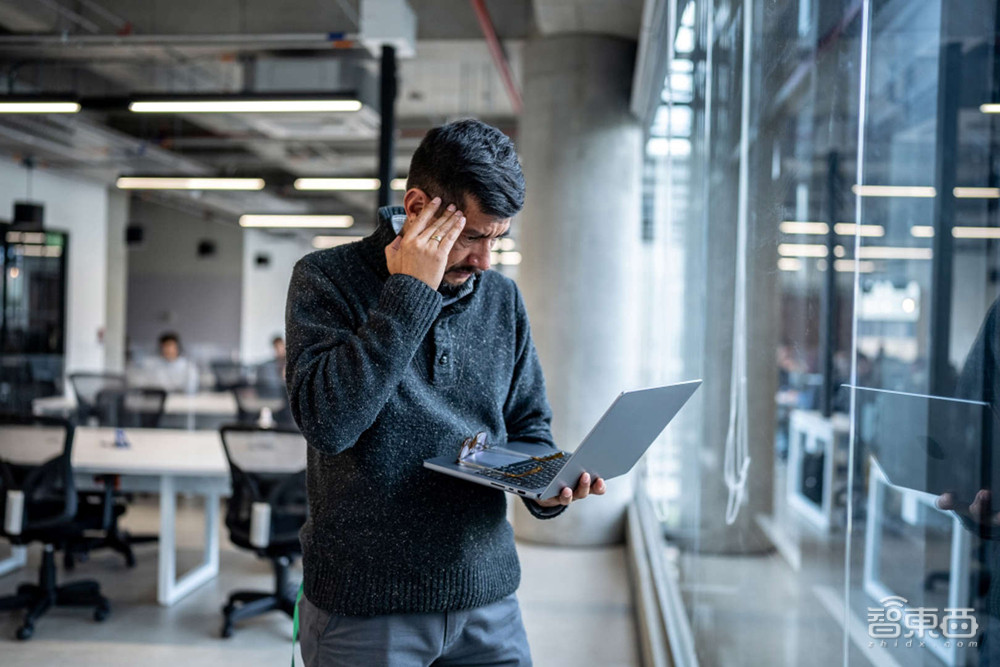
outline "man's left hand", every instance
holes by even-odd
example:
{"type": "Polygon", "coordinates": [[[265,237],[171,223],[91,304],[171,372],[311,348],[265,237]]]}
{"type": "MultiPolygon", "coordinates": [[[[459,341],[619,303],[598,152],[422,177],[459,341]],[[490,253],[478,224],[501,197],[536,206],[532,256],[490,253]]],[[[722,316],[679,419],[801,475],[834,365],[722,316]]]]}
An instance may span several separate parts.
{"type": "Polygon", "coordinates": [[[603,495],[606,490],[606,484],[603,479],[598,477],[592,481],[589,473],[584,472],[579,479],[575,490],[568,487],[564,488],[560,494],[552,498],[535,502],[542,507],[548,508],[562,505],[567,506],[575,500],[581,500],[592,494],[595,495],[603,495]]]}

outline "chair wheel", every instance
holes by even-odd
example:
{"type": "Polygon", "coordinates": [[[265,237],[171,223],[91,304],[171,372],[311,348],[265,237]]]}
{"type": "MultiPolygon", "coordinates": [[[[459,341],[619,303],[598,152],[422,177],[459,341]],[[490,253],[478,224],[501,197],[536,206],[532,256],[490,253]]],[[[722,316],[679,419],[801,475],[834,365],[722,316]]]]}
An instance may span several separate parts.
{"type": "Polygon", "coordinates": [[[222,638],[228,638],[232,637],[233,633],[233,627],[232,623],[226,622],[223,626],[220,634],[222,638]]]}
{"type": "Polygon", "coordinates": [[[17,629],[16,635],[17,639],[24,641],[30,639],[33,635],[34,629],[33,625],[26,624],[17,629]]]}
{"type": "Polygon", "coordinates": [[[94,620],[98,622],[102,622],[107,619],[111,612],[110,605],[106,602],[99,605],[95,610],[93,616],[94,620]]]}

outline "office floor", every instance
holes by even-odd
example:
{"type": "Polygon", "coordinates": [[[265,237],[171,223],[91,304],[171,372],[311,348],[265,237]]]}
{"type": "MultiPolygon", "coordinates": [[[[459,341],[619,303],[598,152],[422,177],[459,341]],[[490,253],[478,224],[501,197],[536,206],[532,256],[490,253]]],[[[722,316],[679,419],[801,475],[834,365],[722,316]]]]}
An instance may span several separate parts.
{"type": "MultiPolygon", "coordinates": [[[[242,623],[231,640],[218,639],[221,606],[231,589],[266,589],[272,584],[269,564],[231,546],[224,538],[220,576],[169,609],[155,604],[156,545],[137,546],[138,565],[129,571],[120,558],[103,552],[77,567],[69,578],[60,570],[60,583],[82,578],[98,579],[114,610],[104,624],[95,623],[87,610],[57,608],[36,624],[36,636],[26,643],[12,640],[20,617],[0,611],[0,653],[4,667],[32,667],[53,665],[96,666],[196,667],[238,663],[241,667],[287,665],[291,652],[291,622],[276,613],[242,623]]],[[[624,548],[564,549],[518,544],[524,574],[519,595],[534,662],[541,667],[582,664],[621,667],[638,665],[633,611],[626,570],[624,548]]],[[[193,500],[179,506],[178,571],[196,563],[202,527],[202,508],[193,500]]],[[[134,532],[149,532],[157,529],[156,499],[145,499],[131,509],[124,524],[134,532]]],[[[0,596],[11,594],[18,583],[36,578],[39,548],[31,548],[28,568],[0,577],[0,596]]],[[[0,557],[6,554],[6,545],[1,545],[0,557]]]]}

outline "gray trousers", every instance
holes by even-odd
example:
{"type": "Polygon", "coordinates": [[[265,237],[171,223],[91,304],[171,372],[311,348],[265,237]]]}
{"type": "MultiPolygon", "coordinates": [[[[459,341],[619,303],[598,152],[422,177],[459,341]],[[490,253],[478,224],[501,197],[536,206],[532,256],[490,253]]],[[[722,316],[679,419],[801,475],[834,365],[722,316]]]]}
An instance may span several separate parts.
{"type": "Polygon", "coordinates": [[[303,595],[299,607],[301,652],[306,667],[449,667],[481,665],[516,667],[531,667],[530,653],[517,599],[512,594],[497,603],[474,609],[448,612],[396,614],[371,617],[339,616],[320,610],[303,595]]]}

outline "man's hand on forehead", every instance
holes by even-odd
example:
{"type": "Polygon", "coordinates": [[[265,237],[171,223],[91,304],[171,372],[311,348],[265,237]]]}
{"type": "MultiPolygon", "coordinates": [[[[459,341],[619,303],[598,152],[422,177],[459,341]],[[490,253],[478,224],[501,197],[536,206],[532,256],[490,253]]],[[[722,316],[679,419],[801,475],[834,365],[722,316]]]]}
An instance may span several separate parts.
{"type": "Polygon", "coordinates": [[[440,197],[435,197],[417,214],[408,216],[401,233],[385,250],[387,266],[390,274],[405,274],[417,278],[435,290],[440,286],[446,267],[448,256],[466,223],[466,219],[462,211],[451,203],[439,213],[442,203],[440,197]]]}

